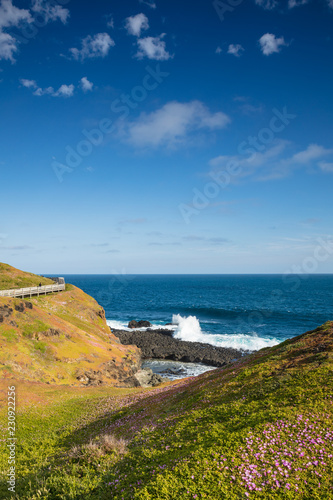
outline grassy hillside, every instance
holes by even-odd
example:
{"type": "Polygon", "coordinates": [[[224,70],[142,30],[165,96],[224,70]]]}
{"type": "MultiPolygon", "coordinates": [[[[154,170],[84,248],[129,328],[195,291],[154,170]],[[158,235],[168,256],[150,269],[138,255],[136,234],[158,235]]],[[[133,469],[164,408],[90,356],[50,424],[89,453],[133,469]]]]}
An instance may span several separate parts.
{"type": "MultiPolygon", "coordinates": [[[[139,350],[133,346],[122,346],[111,332],[106,323],[104,311],[94,299],[72,285],[67,285],[65,292],[32,298],[27,300],[6,298],[0,298],[0,378],[7,379],[14,378],[20,380],[37,381],[56,384],[97,385],[104,384],[113,385],[124,383],[138,367],[140,360],[139,350]]],[[[13,270],[13,281],[7,281],[11,288],[17,281],[17,271],[13,270]]],[[[19,271],[20,280],[29,280],[31,276],[19,271]]],[[[9,280],[9,274],[5,271],[5,279],[9,280]]]]}
{"type": "MultiPolygon", "coordinates": [[[[218,369],[198,377],[177,382],[161,388],[101,395],[100,388],[85,389],[86,393],[58,392],[54,389],[53,402],[42,403],[32,394],[43,394],[43,388],[18,387],[18,393],[30,394],[25,403],[30,405],[21,408],[19,418],[19,499],[152,499],[258,499],[333,499],[333,354],[333,323],[329,322],[319,328],[272,348],[264,349],[226,369],[218,369]]],[[[5,471],[5,457],[1,468],[5,471]]],[[[4,484],[0,496],[5,494],[4,484]]]]}
{"type": "Polygon", "coordinates": [[[45,285],[54,284],[53,280],[39,276],[21,271],[13,267],[3,263],[0,263],[0,290],[4,290],[16,288],[20,288],[37,286],[40,284],[45,285]]]}

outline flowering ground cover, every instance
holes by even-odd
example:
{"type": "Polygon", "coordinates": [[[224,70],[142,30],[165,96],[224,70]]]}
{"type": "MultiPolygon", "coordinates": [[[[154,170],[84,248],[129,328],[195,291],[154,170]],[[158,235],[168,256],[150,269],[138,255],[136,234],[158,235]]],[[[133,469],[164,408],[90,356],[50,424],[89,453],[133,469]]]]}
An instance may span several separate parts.
{"type": "MultiPolygon", "coordinates": [[[[94,392],[75,394],[71,393],[44,408],[33,406],[21,411],[19,418],[20,447],[19,458],[20,476],[17,499],[153,499],[273,499],[333,499],[333,323],[329,322],[319,328],[272,348],[264,349],[227,367],[154,389],[113,391],[99,388],[94,392]]],[[[6,499],[3,481],[0,496],[6,499]]],[[[3,458],[1,469],[6,465],[3,458]]]]}

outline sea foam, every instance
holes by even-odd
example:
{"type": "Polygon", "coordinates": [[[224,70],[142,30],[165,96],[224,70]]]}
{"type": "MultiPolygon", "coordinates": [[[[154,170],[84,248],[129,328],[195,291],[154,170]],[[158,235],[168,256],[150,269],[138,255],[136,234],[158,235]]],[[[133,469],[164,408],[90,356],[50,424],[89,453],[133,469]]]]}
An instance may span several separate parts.
{"type": "Polygon", "coordinates": [[[199,320],[194,316],[183,317],[180,315],[173,315],[172,322],[178,326],[173,337],[185,341],[207,343],[219,347],[226,347],[244,351],[255,351],[267,347],[272,347],[280,342],[274,338],[266,338],[260,337],[254,332],[246,334],[242,334],[238,333],[234,334],[214,334],[204,333],[201,328],[199,320]]]}
{"type": "MultiPolygon", "coordinates": [[[[111,320],[107,319],[107,323],[110,328],[119,330],[132,331],[132,329],[128,328],[128,320],[127,322],[115,320],[111,320]]],[[[175,325],[155,324],[151,324],[153,325],[149,328],[155,330],[163,329],[168,330],[172,330],[176,328],[176,326],[175,325]]],[[[135,328],[135,330],[144,331],[148,329],[144,327],[145,328],[135,328]]]]}
{"type": "MultiPolygon", "coordinates": [[[[172,315],[172,325],[156,324],[152,325],[151,329],[170,329],[175,331],[173,337],[180,340],[192,342],[197,342],[209,344],[218,347],[232,348],[243,351],[256,351],[266,347],[271,347],[281,342],[275,338],[269,338],[259,337],[256,332],[225,334],[211,334],[202,331],[199,320],[196,316],[191,316],[183,317],[178,314],[172,315]]],[[[113,320],[107,320],[107,324],[113,329],[132,331],[128,327],[128,322],[113,320]]],[[[146,327],[137,330],[145,331],[146,327]]]]}

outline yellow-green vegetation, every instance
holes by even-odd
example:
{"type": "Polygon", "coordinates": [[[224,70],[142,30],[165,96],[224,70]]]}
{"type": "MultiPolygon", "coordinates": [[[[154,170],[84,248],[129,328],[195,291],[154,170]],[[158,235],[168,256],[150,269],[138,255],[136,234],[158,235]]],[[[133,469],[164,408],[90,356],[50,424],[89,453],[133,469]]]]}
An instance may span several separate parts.
{"type": "MultiPolygon", "coordinates": [[[[147,390],[99,388],[59,388],[36,384],[17,386],[19,404],[18,427],[16,499],[25,500],[46,499],[123,500],[222,499],[333,499],[333,322],[329,322],[316,330],[244,358],[225,369],[218,369],[194,378],[182,380],[166,386],[147,390]]],[[[4,440],[2,446],[1,470],[5,473],[7,452],[4,440]]],[[[7,487],[3,478],[0,497],[8,498],[7,487]]],[[[3,398],[8,389],[3,385],[3,398]]]]}
{"type": "Polygon", "coordinates": [[[51,280],[31,273],[27,273],[19,270],[9,265],[0,262],[0,290],[4,290],[18,288],[32,287],[37,286],[41,283],[43,286],[53,284],[55,283],[51,280]]]}
{"type": "MultiPolygon", "coordinates": [[[[0,298],[0,378],[5,379],[15,377],[19,380],[37,381],[56,384],[97,385],[103,384],[114,385],[126,383],[140,364],[139,350],[133,346],[122,346],[112,333],[106,322],[104,310],[94,299],[72,285],[67,285],[65,292],[26,299],[0,298]]],[[[0,282],[6,281],[8,287],[13,288],[18,282],[18,272],[21,280],[30,280],[33,275],[23,273],[12,268],[13,280],[9,282],[8,266],[1,264],[0,271],[0,282]]]]}

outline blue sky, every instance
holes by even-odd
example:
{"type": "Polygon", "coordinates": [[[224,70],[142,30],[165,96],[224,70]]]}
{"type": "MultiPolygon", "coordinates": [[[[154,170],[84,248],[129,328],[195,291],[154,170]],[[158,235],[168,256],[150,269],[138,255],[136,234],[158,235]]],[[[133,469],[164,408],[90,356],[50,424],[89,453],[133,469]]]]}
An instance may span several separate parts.
{"type": "Polygon", "coordinates": [[[129,0],[125,2],[62,0],[0,0],[0,29],[1,183],[0,260],[30,271],[45,273],[236,273],[333,272],[332,199],[333,163],[332,34],[333,0],[229,0],[221,1],[129,0]]]}

